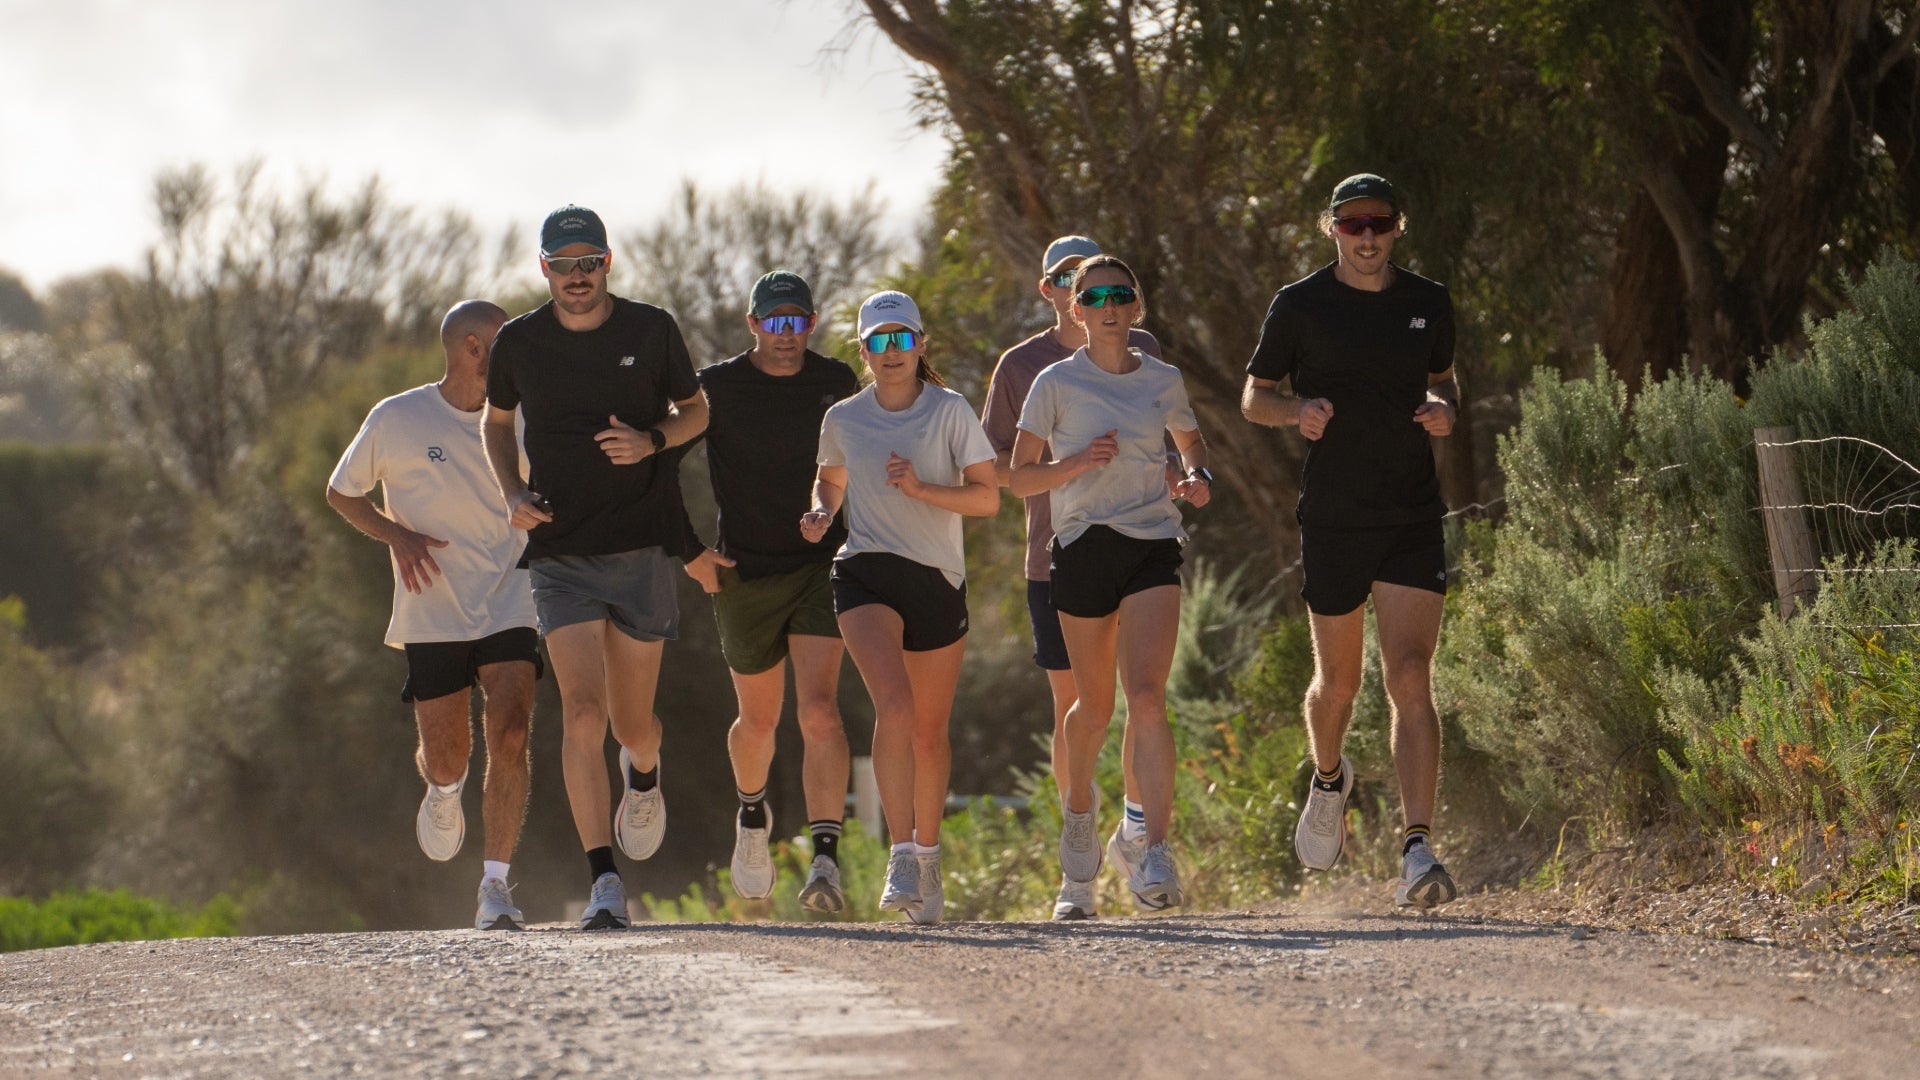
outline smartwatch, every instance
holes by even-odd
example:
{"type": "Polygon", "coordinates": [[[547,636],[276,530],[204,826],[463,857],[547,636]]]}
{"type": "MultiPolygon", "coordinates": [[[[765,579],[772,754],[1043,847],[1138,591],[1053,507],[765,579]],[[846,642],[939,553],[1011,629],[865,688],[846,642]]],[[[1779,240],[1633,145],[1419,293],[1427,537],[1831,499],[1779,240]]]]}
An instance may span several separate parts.
{"type": "Polygon", "coordinates": [[[1214,483],[1214,478],[1210,471],[1204,467],[1199,467],[1188,471],[1187,475],[1189,479],[1195,480],[1199,480],[1206,483],[1211,487],[1214,483]]]}
{"type": "Polygon", "coordinates": [[[667,445],[667,439],[663,432],[656,427],[647,429],[647,434],[651,441],[653,451],[657,453],[665,449],[667,445]]]}

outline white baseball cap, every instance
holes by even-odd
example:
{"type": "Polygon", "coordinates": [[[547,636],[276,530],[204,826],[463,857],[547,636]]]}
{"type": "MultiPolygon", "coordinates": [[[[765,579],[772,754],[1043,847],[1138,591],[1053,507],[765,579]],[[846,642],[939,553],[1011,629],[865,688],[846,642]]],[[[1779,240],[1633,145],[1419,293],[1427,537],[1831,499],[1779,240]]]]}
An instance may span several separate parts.
{"type": "Polygon", "coordinates": [[[878,292],[866,299],[861,306],[857,321],[857,336],[864,338],[877,327],[891,323],[903,325],[917,332],[925,332],[919,310],[913,299],[905,293],[896,290],[878,292]]]}
{"type": "Polygon", "coordinates": [[[1042,272],[1048,274],[1053,273],[1060,263],[1070,258],[1086,258],[1101,254],[1101,249],[1096,242],[1086,236],[1070,235],[1055,239],[1047,248],[1043,257],[1042,272]]]}

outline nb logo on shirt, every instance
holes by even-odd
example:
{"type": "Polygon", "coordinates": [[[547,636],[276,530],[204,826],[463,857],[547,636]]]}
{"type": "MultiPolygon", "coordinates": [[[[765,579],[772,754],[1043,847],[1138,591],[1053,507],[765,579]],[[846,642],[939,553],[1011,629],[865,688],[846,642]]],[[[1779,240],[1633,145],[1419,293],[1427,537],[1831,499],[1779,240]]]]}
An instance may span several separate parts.
{"type": "Polygon", "coordinates": [[[1419,317],[1413,317],[1409,325],[1409,329],[1426,329],[1426,319],[1419,317]]]}
{"type": "Polygon", "coordinates": [[[438,446],[429,446],[426,450],[427,456],[430,461],[437,462],[443,462],[447,459],[444,450],[438,446]]]}
{"type": "Polygon", "coordinates": [[[820,401],[821,405],[830,406],[836,403],[838,399],[831,393],[822,394],[820,401]]]}
{"type": "Polygon", "coordinates": [[[619,361],[619,366],[630,367],[634,365],[636,361],[635,356],[623,356],[619,361]]]}

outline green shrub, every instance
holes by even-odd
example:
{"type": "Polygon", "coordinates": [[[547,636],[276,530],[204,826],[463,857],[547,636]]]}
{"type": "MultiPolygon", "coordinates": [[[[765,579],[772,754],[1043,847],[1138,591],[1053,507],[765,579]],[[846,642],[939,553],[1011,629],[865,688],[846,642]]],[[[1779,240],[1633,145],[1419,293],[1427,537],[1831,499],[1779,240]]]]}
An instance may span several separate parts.
{"type": "Polygon", "coordinates": [[[83,892],[57,893],[40,902],[21,897],[0,897],[0,952],[100,942],[192,937],[231,936],[238,933],[239,911],[234,901],[221,895],[199,909],[176,908],[161,901],[136,896],[124,890],[108,891],[90,889],[83,892]]]}

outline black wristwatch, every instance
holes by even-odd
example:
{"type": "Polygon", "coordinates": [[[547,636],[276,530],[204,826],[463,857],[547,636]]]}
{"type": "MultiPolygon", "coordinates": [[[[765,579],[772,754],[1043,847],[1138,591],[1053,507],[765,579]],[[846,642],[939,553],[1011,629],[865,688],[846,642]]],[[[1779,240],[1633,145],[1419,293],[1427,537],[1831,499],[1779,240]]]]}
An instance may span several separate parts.
{"type": "Polygon", "coordinates": [[[1204,467],[1198,467],[1188,471],[1187,475],[1190,480],[1199,480],[1211,486],[1214,484],[1214,478],[1210,471],[1204,467]]]}
{"type": "Polygon", "coordinates": [[[647,434],[651,441],[654,452],[659,452],[665,449],[667,445],[667,439],[663,432],[656,427],[647,429],[647,434]]]}

